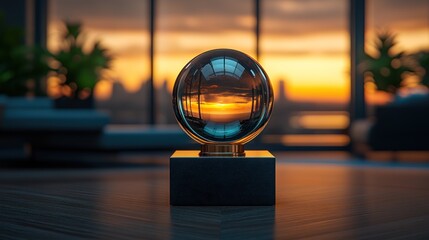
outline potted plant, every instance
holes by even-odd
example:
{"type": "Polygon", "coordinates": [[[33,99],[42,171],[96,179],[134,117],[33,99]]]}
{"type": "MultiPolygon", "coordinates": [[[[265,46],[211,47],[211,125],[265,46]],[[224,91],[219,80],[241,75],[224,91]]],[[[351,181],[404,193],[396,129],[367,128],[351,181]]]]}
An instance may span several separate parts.
{"type": "Polygon", "coordinates": [[[0,94],[17,97],[15,96],[45,96],[46,94],[40,81],[51,71],[51,69],[48,64],[49,52],[39,46],[26,46],[24,43],[24,35],[23,30],[15,27],[7,26],[4,21],[2,15],[0,14],[0,43],[0,94]]]}
{"type": "Polygon", "coordinates": [[[399,89],[403,86],[404,80],[408,74],[414,73],[414,69],[410,67],[403,51],[395,52],[394,48],[396,44],[395,35],[385,32],[379,34],[375,42],[375,52],[373,55],[366,53],[365,56],[365,60],[363,64],[365,75],[365,81],[373,82],[378,90],[386,92],[391,94],[396,95],[399,89]]]}
{"type": "Polygon", "coordinates": [[[20,28],[7,25],[5,22],[2,14],[0,14],[0,48],[0,123],[4,110],[11,108],[27,109],[40,108],[48,108],[52,107],[52,101],[46,95],[45,85],[43,81],[51,70],[48,63],[50,55],[48,51],[37,45],[31,46],[24,45],[24,31],[20,28]]]}
{"type": "Polygon", "coordinates": [[[374,114],[374,122],[369,129],[367,142],[373,150],[405,151],[410,150],[429,150],[429,145],[427,144],[427,137],[429,133],[429,113],[427,110],[429,106],[429,99],[428,94],[418,91],[422,86],[415,82],[413,89],[408,88],[409,95],[403,96],[399,96],[398,91],[406,86],[408,81],[407,77],[413,76],[414,78],[421,77],[421,84],[427,84],[428,80],[425,74],[428,68],[428,59],[426,54],[415,54],[407,55],[403,52],[395,52],[394,48],[396,44],[395,35],[387,33],[382,33],[378,35],[376,42],[376,51],[374,55],[367,54],[365,62],[363,64],[365,72],[366,81],[370,81],[374,83],[378,90],[392,94],[396,98],[390,103],[383,106],[376,106],[374,114]]]}
{"type": "Polygon", "coordinates": [[[58,108],[93,108],[94,88],[96,84],[102,77],[105,71],[110,68],[112,58],[108,53],[107,49],[103,47],[98,41],[92,44],[88,43],[86,38],[82,33],[82,27],[80,23],[73,23],[67,22],[65,25],[66,29],[63,35],[62,44],[60,50],[56,53],[53,56],[57,63],[58,67],[56,71],[57,76],[60,80],[60,86],[66,90],[64,95],[55,101],[58,108]]]}

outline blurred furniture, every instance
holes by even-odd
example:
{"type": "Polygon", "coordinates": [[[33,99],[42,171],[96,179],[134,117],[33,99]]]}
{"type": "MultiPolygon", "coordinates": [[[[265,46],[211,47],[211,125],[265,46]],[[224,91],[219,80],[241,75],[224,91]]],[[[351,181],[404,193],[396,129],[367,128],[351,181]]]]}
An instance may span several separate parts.
{"type": "Polygon", "coordinates": [[[37,97],[33,98],[21,97],[10,97],[2,96],[3,102],[4,107],[10,110],[11,109],[51,109],[54,107],[53,102],[50,98],[46,97],[37,97]]]}
{"type": "Polygon", "coordinates": [[[0,124],[0,142],[2,146],[0,153],[0,157],[5,158],[21,158],[27,156],[34,157],[34,150],[42,146],[46,140],[56,136],[63,136],[64,139],[70,136],[79,136],[79,141],[85,141],[86,138],[90,138],[95,135],[100,135],[103,129],[110,120],[107,114],[92,110],[58,110],[53,108],[53,101],[48,98],[33,98],[13,97],[9,98],[3,97],[2,103],[3,107],[0,124]]]}
{"type": "Polygon", "coordinates": [[[56,109],[52,100],[48,98],[36,98],[32,99],[22,98],[13,98],[1,97],[0,102],[0,159],[34,158],[42,153],[47,154],[57,153],[52,156],[59,159],[67,157],[66,153],[81,152],[111,152],[153,150],[161,150],[198,148],[197,144],[193,141],[178,127],[165,126],[149,127],[141,125],[127,126],[109,126],[109,114],[92,109],[56,109]]]}
{"type": "Polygon", "coordinates": [[[369,133],[368,140],[368,144],[374,150],[394,150],[398,151],[419,150],[429,150],[429,104],[427,105],[389,105],[380,107],[376,109],[376,120],[369,133]]]}
{"type": "Polygon", "coordinates": [[[408,99],[400,100],[384,106],[378,106],[375,111],[374,119],[370,120],[356,121],[351,128],[351,136],[357,150],[359,151],[364,149],[363,145],[367,145],[370,150],[395,151],[429,151],[429,97],[425,96],[419,96],[408,99]]]}
{"type": "Polygon", "coordinates": [[[24,112],[27,110],[42,109],[49,109],[53,107],[52,101],[48,98],[44,98],[8,97],[0,94],[0,159],[8,159],[25,158],[27,154],[27,142],[24,136],[19,134],[12,134],[7,128],[8,125],[14,125],[14,121],[18,119],[13,118],[14,110],[24,112]]]}
{"type": "Polygon", "coordinates": [[[59,135],[51,136],[43,141],[43,145],[45,149],[49,148],[52,150],[61,150],[65,151],[78,149],[84,151],[99,151],[108,152],[161,150],[188,149],[192,148],[197,149],[199,148],[196,143],[185,134],[180,128],[168,126],[150,127],[143,125],[107,125],[99,135],[88,136],[84,139],[79,135],[67,135],[67,137],[59,135]]]}

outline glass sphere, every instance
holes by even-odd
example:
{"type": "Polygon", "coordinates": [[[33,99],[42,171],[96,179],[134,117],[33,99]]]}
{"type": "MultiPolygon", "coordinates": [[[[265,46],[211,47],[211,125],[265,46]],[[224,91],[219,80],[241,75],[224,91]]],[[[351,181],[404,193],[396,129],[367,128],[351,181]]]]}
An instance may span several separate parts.
{"type": "Polygon", "coordinates": [[[193,139],[202,144],[245,144],[254,138],[262,131],[270,117],[273,105],[273,92],[271,84],[267,75],[260,65],[254,59],[239,51],[228,49],[218,49],[205,52],[192,59],[182,70],[176,80],[173,92],[173,106],[176,117],[180,125],[193,139]]]}

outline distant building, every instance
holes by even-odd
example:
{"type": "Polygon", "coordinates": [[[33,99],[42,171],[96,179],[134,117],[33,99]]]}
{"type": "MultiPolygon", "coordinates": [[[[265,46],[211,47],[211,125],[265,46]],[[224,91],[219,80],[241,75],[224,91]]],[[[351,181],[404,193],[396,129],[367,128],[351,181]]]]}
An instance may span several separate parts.
{"type": "Polygon", "coordinates": [[[112,88],[112,94],[108,100],[102,100],[97,102],[97,107],[101,109],[110,113],[111,117],[111,123],[116,124],[144,124],[148,122],[148,103],[147,98],[149,91],[148,85],[148,81],[144,81],[140,88],[137,92],[131,93],[125,90],[123,86],[120,81],[114,81],[112,88]]]}

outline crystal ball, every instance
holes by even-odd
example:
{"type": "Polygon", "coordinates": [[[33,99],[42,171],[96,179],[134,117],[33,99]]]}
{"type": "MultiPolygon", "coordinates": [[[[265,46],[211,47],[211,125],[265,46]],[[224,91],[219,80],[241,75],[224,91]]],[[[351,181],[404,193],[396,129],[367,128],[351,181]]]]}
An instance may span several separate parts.
{"type": "Polygon", "coordinates": [[[266,125],[271,115],[273,104],[273,90],[268,76],[259,63],[249,56],[239,51],[228,49],[216,49],[202,53],[190,61],[181,71],[176,80],[173,91],[173,108],[179,124],[190,137],[201,144],[245,144],[258,135],[266,125]]]}

